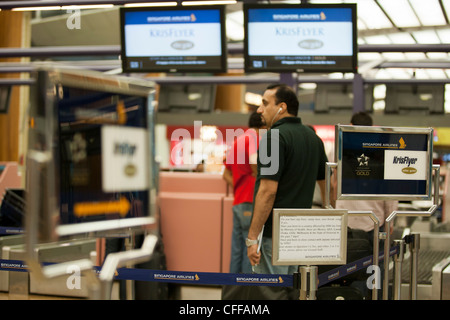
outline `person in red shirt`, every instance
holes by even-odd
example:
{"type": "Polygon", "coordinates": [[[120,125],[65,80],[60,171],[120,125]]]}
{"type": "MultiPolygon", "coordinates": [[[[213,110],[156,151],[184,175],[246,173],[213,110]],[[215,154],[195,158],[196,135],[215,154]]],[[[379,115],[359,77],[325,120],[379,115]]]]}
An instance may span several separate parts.
{"type": "Polygon", "coordinates": [[[233,188],[234,195],[233,210],[233,220],[232,243],[230,273],[251,273],[252,269],[247,253],[245,242],[251,222],[251,217],[253,209],[253,199],[257,165],[257,154],[260,137],[260,130],[265,128],[260,114],[255,112],[250,115],[248,126],[250,128],[243,134],[237,137],[226,156],[225,163],[225,169],[223,175],[224,180],[233,188]]]}

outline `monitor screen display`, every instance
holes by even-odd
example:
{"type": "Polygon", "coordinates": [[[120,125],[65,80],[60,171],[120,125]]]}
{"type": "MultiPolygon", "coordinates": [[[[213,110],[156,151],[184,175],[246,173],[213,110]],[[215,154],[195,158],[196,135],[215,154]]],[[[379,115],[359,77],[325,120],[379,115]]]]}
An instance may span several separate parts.
{"type": "Polygon", "coordinates": [[[246,4],[244,8],[244,48],[245,68],[246,72],[344,72],[356,72],[357,64],[356,13],[356,5],[352,4],[337,5],[303,5],[281,4],[276,5],[246,4]]]}
{"type": "Polygon", "coordinates": [[[121,8],[121,43],[122,65],[123,72],[210,72],[215,73],[226,72],[226,48],[225,15],[223,6],[191,7],[176,8],[121,8]]]}

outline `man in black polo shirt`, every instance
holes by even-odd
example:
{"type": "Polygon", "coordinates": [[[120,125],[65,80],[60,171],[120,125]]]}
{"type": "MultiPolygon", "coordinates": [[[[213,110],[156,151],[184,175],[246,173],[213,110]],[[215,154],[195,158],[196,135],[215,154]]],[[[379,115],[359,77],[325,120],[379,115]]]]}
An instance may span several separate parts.
{"type": "Polygon", "coordinates": [[[262,103],[256,111],[261,114],[266,124],[270,130],[261,139],[258,157],[258,173],[255,186],[255,195],[252,221],[247,240],[247,253],[255,272],[267,274],[291,274],[297,271],[298,266],[272,266],[272,208],[311,208],[316,181],[319,182],[323,199],[325,190],[325,170],[327,159],[324,149],[323,143],[313,130],[301,123],[301,119],[297,117],[299,103],[296,95],[292,88],[281,84],[268,86],[264,93],[262,103]],[[257,252],[258,245],[257,238],[264,227],[261,251],[257,252]]]}

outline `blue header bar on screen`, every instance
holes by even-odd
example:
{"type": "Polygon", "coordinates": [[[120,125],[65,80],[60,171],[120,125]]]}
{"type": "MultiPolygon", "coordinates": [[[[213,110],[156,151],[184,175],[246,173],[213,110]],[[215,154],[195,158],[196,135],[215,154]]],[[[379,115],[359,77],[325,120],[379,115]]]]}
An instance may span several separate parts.
{"type": "Polygon", "coordinates": [[[165,24],[188,23],[220,23],[220,10],[207,9],[205,10],[184,10],[150,11],[130,11],[125,13],[125,24],[165,24]]]}
{"type": "Polygon", "coordinates": [[[352,22],[352,8],[256,8],[254,9],[249,9],[248,20],[251,24],[251,22],[352,22]]]}

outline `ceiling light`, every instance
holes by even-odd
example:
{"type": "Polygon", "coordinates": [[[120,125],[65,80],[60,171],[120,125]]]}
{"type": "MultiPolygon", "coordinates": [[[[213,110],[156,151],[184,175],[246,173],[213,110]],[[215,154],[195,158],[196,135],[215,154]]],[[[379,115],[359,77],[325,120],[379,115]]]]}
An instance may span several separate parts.
{"type": "Polygon", "coordinates": [[[442,0],[443,6],[444,7],[447,14],[447,16],[449,16],[450,10],[450,0],[442,0]]]}
{"type": "Polygon", "coordinates": [[[177,6],[177,2],[151,2],[147,3],[130,3],[123,5],[126,7],[159,7],[164,6],[162,7],[169,6],[177,6]]]}
{"type": "Polygon", "coordinates": [[[384,52],[383,54],[382,52],[382,57],[386,59],[387,60],[395,60],[404,61],[405,59],[404,53],[400,52],[384,52]]]}
{"type": "Polygon", "coordinates": [[[370,1],[362,1],[357,4],[357,8],[358,16],[365,24],[369,29],[373,29],[392,28],[392,24],[386,16],[378,6],[374,2],[370,1]]]}
{"type": "Polygon", "coordinates": [[[423,30],[421,31],[417,31],[412,33],[417,42],[421,44],[437,44],[441,43],[439,38],[434,30],[423,30]]]}
{"type": "Polygon", "coordinates": [[[422,60],[426,60],[427,58],[427,56],[422,52],[405,52],[405,57],[409,60],[417,61],[422,60]]]}
{"type": "Polygon", "coordinates": [[[61,6],[62,11],[63,10],[86,9],[102,9],[111,8],[115,6],[112,4],[99,4],[97,5],[71,5],[61,6]]]}
{"type": "Polygon", "coordinates": [[[369,44],[390,44],[393,42],[385,35],[377,35],[373,36],[369,36],[365,37],[366,43],[369,44]]]}
{"type": "Polygon", "coordinates": [[[383,9],[389,16],[397,27],[417,27],[421,25],[419,21],[407,0],[394,0],[396,1],[388,0],[378,0],[378,2],[383,9]]]}
{"type": "Polygon", "coordinates": [[[381,54],[380,53],[372,52],[362,52],[358,53],[358,60],[363,61],[368,61],[381,60],[382,58],[381,54]]]}
{"type": "Polygon", "coordinates": [[[450,29],[440,29],[436,30],[436,31],[442,43],[450,43],[450,29]]]}
{"type": "Polygon", "coordinates": [[[427,52],[427,56],[429,59],[438,60],[440,59],[445,60],[449,58],[448,54],[444,52],[427,52]]]}
{"type": "Polygon", "coordinates": [[[411,78],[411,76],[406,69],[396,68],[387,68],[386,71],[390,76],[389,78],[398,79],[407,79],[411,78]]]}
{"type": "Polygon", "coordinates": [[[433,79],[442,79],[446,78],[446,76],[445,72],[441,69],[437,69],[429,68],[430,69],[426,69],[427,74],[433,79]]]}
{"type": "Polygon", "coordinates": [[[441,8],[437,0],[429,0],[425,1],[421,0],[410,0],[410,2],[413,7],[415,12],[419,18],[422,24],[426,26],[441,25],[445,25],[446,21],[441,8]]]}
{"type": "Polygon", "coordinates": [[[416,69],[414,70],[415,74],[415,78],[420,79],[429,79],[430,77],[428,73],[423,69],[416,69]]]}
{"type": "Polygon", "coordinates": [[[61,7],[59,6],[47,6],[45,7],[26,7],[12,8],[11,11],[35,11],[52,10],[61,10],[61,7]]]}
{"type": "Polygon", "coordinates": [[[401,33],[397,33],[389,34],[388,36],[392,41],[392,43],[399,44],[415,44],[416,42],[413,37],[409,33],[405,32],[399,32],[401,33]]]}
{"type": "Polygon", "coordinates": [[[212,1],[207,0],[205,1],[198,0],[200,1],[183,1],[182,4],[183,6],[187,6],[204,5],[220,5],[231,4],[235,4],[238,2],[235,0],[226,0],[220,1],[222,0],[212,1]]]}

